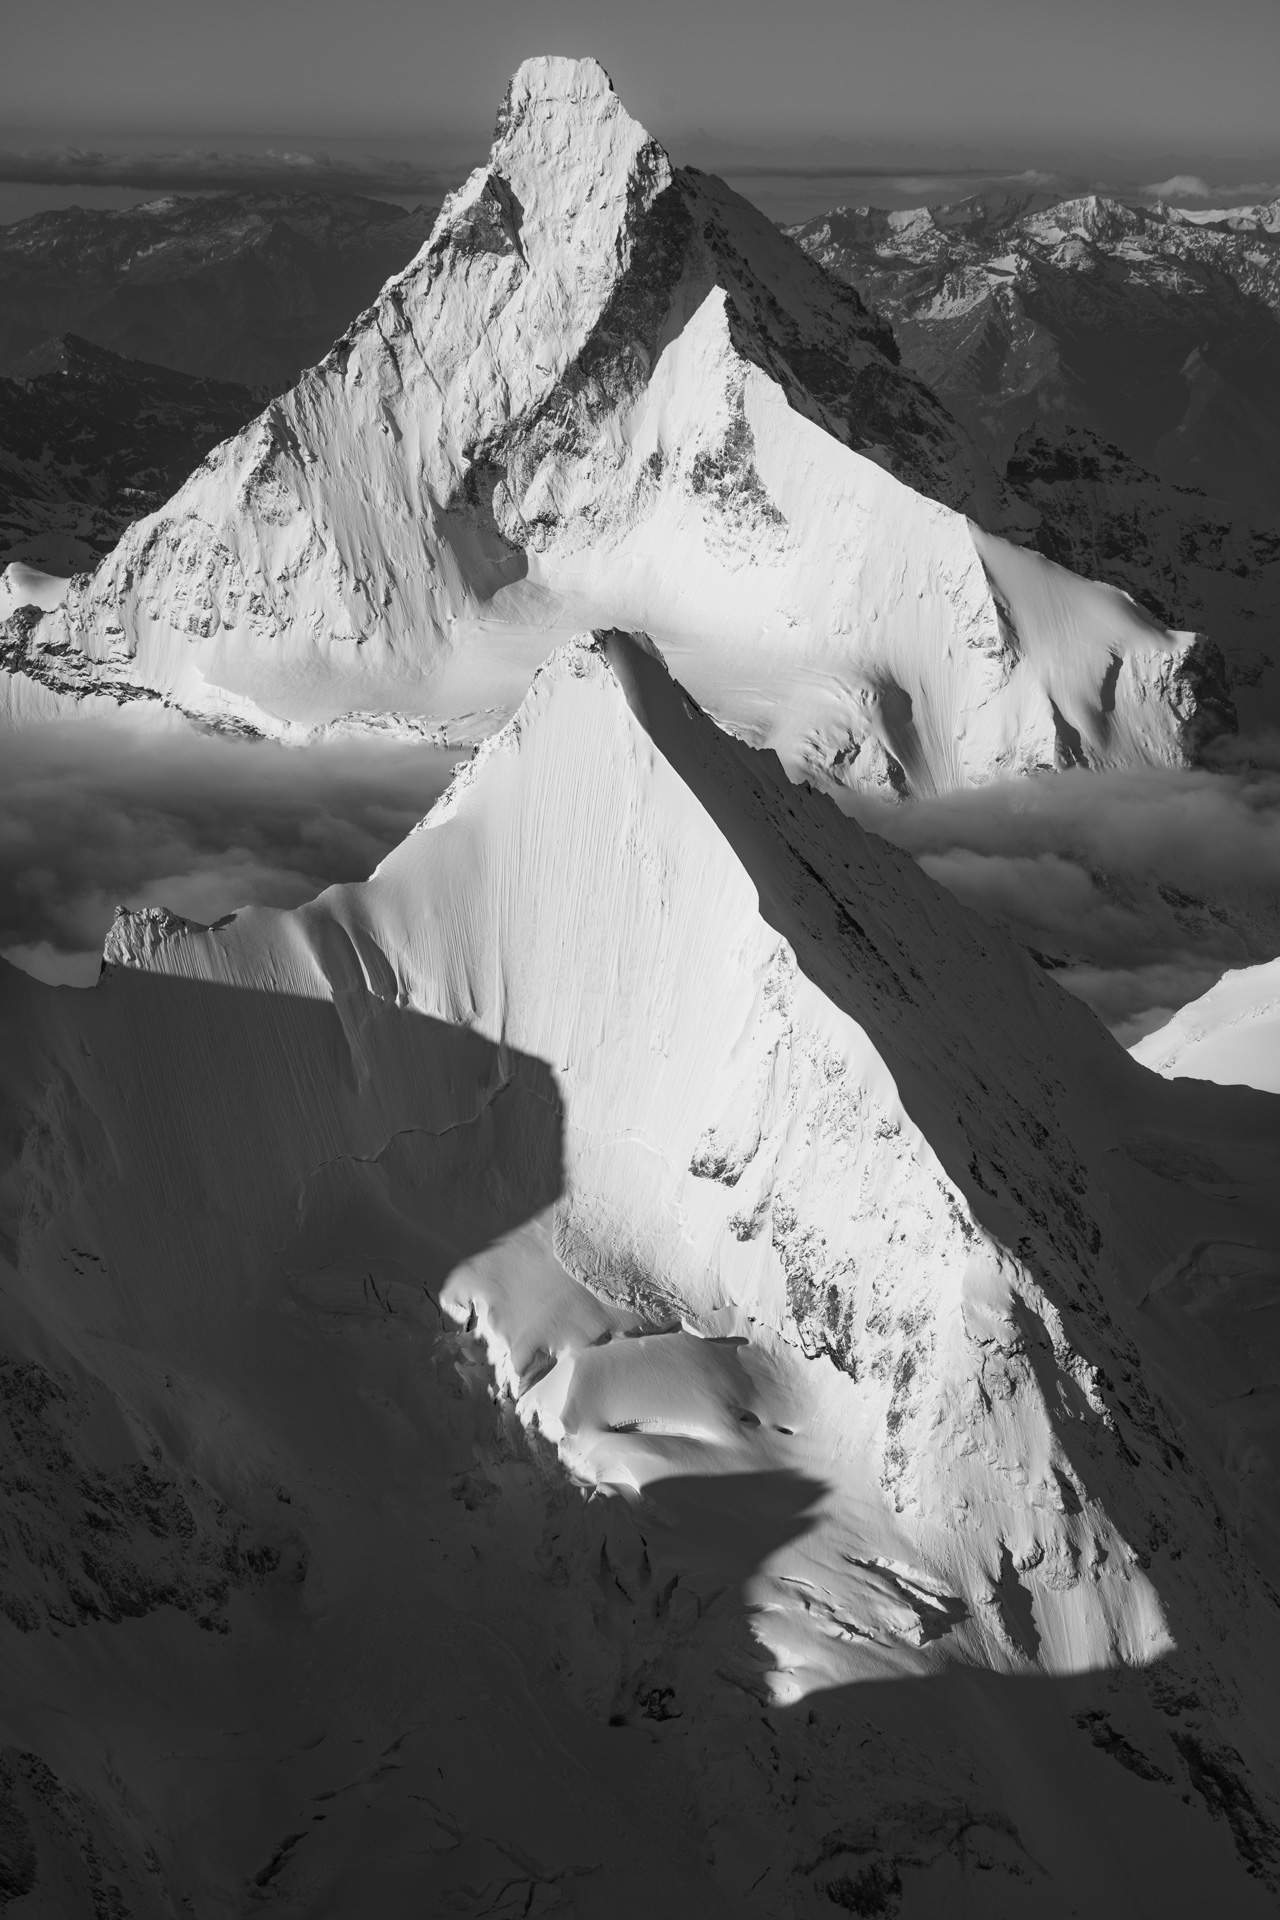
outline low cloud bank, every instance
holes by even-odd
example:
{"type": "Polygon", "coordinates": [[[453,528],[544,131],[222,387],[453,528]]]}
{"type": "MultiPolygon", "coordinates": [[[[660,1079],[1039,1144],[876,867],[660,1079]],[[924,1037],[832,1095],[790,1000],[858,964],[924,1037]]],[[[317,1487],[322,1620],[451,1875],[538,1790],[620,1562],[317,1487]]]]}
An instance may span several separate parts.
{"type": "Polygon", "coordinates": [[[200,736],[183,727],[167,731],[80,719],[10,737],[0,758],[0,952],[41,979],[87,986],[97,977],[102,941],[117,906],[163,905],[205,923],[246,904],[298,905],[335,881],[362,879],[426,812],[447,782],[457,756],[428,746],[345,740],[300,750],[200,736]]]}
{"type": "MultiPolygon", "coordinates": [[[[126,718],[107,723],[81,719],[11,737],[0,760],[0,951],[43,979],[89,985],[97,977],[102,940],[117,906],[164,905],[205,923],[245,904],[297,905],[335,881],[362,879],[427,811],[446,783],[458,756],[425,746],[350,739],[296,750],[142,727],[126,718]]],[[[955,896],[1035,950],[1063,985],[1089,1003],[1127,1045],[1211,986],[1226,968],[1252,964],[1280,953],[1280,738],[1222,749],[1217,768],[1041,776],[904,806],[855,797],[848,804],[860,822],[906,849],[955,896]]]]}
{"type": "Polygon", "coordinates": [[[849,806],[863,824],[901,846],[955,896],[1038,952],[1064,986],[1088,1002],[1126,1045],[1163,1023],[1176,1008],[1208,989],[1225,969],[1270,959],[1280,952],[1280,738],[1222,750],[1216,769],[1150,769],[1128,773],[1048,775],[902,806],[855,799],[849,806]]]}
{"type": "Polygon", "coordinates": [[[1181,172],[1164,180],[1145,185],[1142,189],[1143,193],[1162,199],[1177,198],[1197,198],[1207,200],[1212,191],[1206,180],[1201,177],[1181,172]]]}

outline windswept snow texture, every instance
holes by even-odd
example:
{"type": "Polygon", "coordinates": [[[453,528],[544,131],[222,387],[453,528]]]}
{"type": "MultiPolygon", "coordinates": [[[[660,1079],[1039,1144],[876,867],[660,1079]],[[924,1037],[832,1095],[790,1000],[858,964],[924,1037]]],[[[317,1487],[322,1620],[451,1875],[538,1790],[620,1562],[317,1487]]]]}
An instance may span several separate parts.
{"type": "Polygon", "coordinates": [[[610,623],[648,630],[702,703],[746,740],[775,747],[793,775],[876,791],[934,793],[1033,768],[1178,763],[1227,718],[1212,700],[1214,657],[1201,638],[1167,630],[1117,590],[1085,581],[982,530],[1008,522],[1009,504],[989,464],[925,385],[902,368],[888,328],[719,180],[672,166],[663,149],[627,114],[594,61],[528,61],[507,91],[490,160],[446,204],[426,246],[320,364],[200,470],[46,617],[18,608],[0,637],[10,719],[20,724],[87,695],[167,701],[216,721],[293,734],[352,710],[427,716],[462,744],[486,736],[512,713],[538,661],[571,630],[610,623]]]}
{"type": "MultiPolygon", "coordinates": [[[[6,1275],[0,1627],[7,1681],[1,1782],[16,1912],[245,1912],[263,1898],[280,1914],[824,1915],[1147,1916],[1272,1913],[1280,1880],[1272,1406],[1278,1336],[1268,1310],[1243,1348],[1232,1247],[1278,1245],[1280,1104],[1257,1092],[1169,1084],[1138,1069],[1078,1004],[900,855],[707,720],[644,642],[614,633],[558,650],[519,709],[373,876],[294,911],[249,909],[207,930],[159,909],[118,919],[97,989],[70,993],[6,974],[6,1275]]],[[[1269,1283],[1257,1257],[1243,1284],[1255,1304],[1269,1283]]]]}
{"type": "Polygon", "coordinates": [[[1209,992],[1181,1008],[1167,1024],[1143,1039],[1130,1050],[1141,1063],[1171,1078],[1182,1076],[1232,1085],[1245,1085],[1280,1094],[1280,959],[1267,964],[1227,972],[1209,992]]]}

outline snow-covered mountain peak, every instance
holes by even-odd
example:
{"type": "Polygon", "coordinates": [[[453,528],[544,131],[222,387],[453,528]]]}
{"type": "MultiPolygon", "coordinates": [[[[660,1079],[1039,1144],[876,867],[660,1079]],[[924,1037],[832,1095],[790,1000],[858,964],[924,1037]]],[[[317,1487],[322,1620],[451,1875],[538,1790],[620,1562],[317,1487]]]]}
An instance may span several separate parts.
{"type": "MultiPolygon", "coordinates": [[[[512,78],[498,114],[491,157],[444,206],[433,239],[474,237],[477,248],[513,249],[530,272],[547,276],[572,262],[592,273],[611,252],[623,270],[635,226],[672,179],[672,167],[662,147],[626,112],[602,67],[595,60],[543,57],[526,61],[512,78]]],[[[582,297],[569,270],[567,292],[582,297]]]]}
{"type": "Polygon", "coordinates": [[[1280,233],[1280,198],[1271,201],[1233,207],[1201,208],[1175,207],[1157,201],[1156,210],[1171,227],[1218,228],[1225,233],[1280,233]]]}
{"type": "Polygon", "coordinates": [[[633,134],[643,143],[650,137],[627,115],[604,68],[595,59],[545,55],[527,59],[513,74],[497,112],[492,161],[507,157],[524,143],[546,141],[549,126],[576,139],[579,129],[598,151],[603,129],[618,133],[624,142],[630,142],[633,134]]]}
{"type": "Polygon", "coordinates": [[[1029,232],[1057,228],[1069,233],[1078,233],[1090,239],[1112,241],[1140,233],[1145,223],[1142,212],[1110,197],[1093,193],[1073,199],[1060,201],[1050,208],[1028,215],[1025,224],[1029,232]]]}
{"type": "MultiPolygon", "coordinates": [[[[1013,1833],[1007,1912],[1064,1915],[1086,1908],[1080,1806],[1119,1806],[1103,1854],[1119,1892],[1087,1910],[1128,1916],[1129,1861],[1215,1883],[1241,1915],[1268,1912],[1280,1842],[1272,1798],[1274,1619],[1269,1511],[1247,1466],[1225,1468],[1189,1350],[1233,1336],[1216,1288],[1222,1248],[1275,1230],[1274,1120],[1255,1097],[1175,1087],[1137,1070],[1082,1006],[897,852],[711,723],[640,636],[603,631],[562,644],[440,804],[365,883],[333,887],[299,910],[249,909],[207,929],[158,912],[120,917],[99,988],[70,994],[0,971],[10,1010],[0,1052],[7,1136],[26,1143],[5,1184],[22,1251],[0,1301],[37,1321],[44,1359],[74,1338],[80,1367],[102,1373],[166,1473],[190,1459],[234,1516],[288,1518],[298,1572],[237,1611],[216,1668],[145,1613],[130,1630],[167,1653],[151,1691],[173,1685],[188,1716],[194,1667],[245,1728],[245,1778],[269,1794],[283,1913],[313,1912],[343,1782],[356,1778],[370,1861],[418,1817],[395,1812],[417,1699],[439,1700],[440,1646],[479,1692],[525,1701],[506,1663],[517,1657],[574,1753],[629,1787],[682,1763],[702,1828],[732,1817],[775,1866],[777,1886],[723,1911],[796,1916],[851,1902],[804,1882],[833,1857],[954,1888],[953,1830],[1013,1833]],[[727,1766],[761,1713],[789,1768],[727,1766]],[[485,1632],[456,1641],[421,1628],[440,1598],[485,1632]],[[679,1746],[591,1739],[612,1724],[665,1724],[679,1746]],[[761,1527],[776,1499],[804,1525],[761,1527]]],[[[440,1803],[472,1723],[464,1712],[430,1715],[419,1781],[440,1803]]],[[[70,1584],[44,1524],[19,1535],[40,1608],[70,1584]]],[[[94,1640],[76,1687],[110,1690],[111,1642],[94,1640]]],[[[483,1719],[485,1781],[508,1749],[503,1705],[483,1719]]],[[[41,1679],[65,1666],[65,1642],[22,1644],[41,1679]]],[[[509,1814],[487,1790],[471,1802],[500,1836],[509,1814]]]]}
{"type": "Polygon", "coordinates": [[[929,792],[1037,767],[1180,760],[1202,732],[1200,641],[1160,629],[1123,599],[1020,553],[989,533],[1008,505],[992,470],[926,387],[901,369],[888,327],[723,182],[671,161],[624,109],[596,62],[529,61],[512,82],[489,161],[446,203],[426,245],[316,368],[208,460],[161,512],[135,524],[94,575],[77,578],[56,610],[17,608],[0,643],[10,717],[20,721],[89,694],[171,702],[216,721],[298,736],[354,712],[417,715],[462,745],[503,724],[544,655],[569,631],[608,626],[649,631],[701,702],[743,737],[776,746],[791,771],[830,784],[929,792]]]}

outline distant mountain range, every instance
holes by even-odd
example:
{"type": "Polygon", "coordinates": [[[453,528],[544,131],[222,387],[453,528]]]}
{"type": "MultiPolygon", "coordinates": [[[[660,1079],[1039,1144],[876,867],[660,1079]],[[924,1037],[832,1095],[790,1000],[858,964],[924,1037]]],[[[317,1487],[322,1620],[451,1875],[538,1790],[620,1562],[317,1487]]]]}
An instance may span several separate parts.
{"type": "Polygon", "coordinates": [[[790,230],[806,251],[859,291],[890,319],[904,357],[1000,462],[1027,429],[1079,424],[1116,443],[1166,481],[1205,488],[1251,510],[1280,504],[1280,204],[1203,215],[1165,207],[1137,208],[1097,196],[1062,201],[1041,195],[975,197],[956,205],[899,212],[844,208],[790,230]]]}
{"type": "Polygon", "coordinates": [[[890,319],[905,363],[925,380],[989,455],[1036,518],[1031,542],[1051,557],[1130,591],[1157,616],[1179,626],[1208,626],[1228,654],[1245,719],[1280,717],[1268,680],[1280,603],[1276,518],[1280,503],[1280,203],[1218,212],[1132,207],[1096,196],[1070,200],[1036,195],[983,195],[952,205],[898,212],[845,207],[789,230],[803,248],[890,319]]]}
{"type": "Polygon", "coordinates": [[[34,351],[18,366],[19,378],[0,378],[0,561],[20,560],[57,574],[91,569],[115,544],[131,522],[162,505],[208,451],[241,428],[260,406],[260,396],[246,386],[194,376],[120,356],[70,333],[34,351]]]}
{"type": "Polygon", "coordinates": [[[435,215],[434,206],[412,210],[357,196],[255,192],[195,197],[170,196],[124,212],[68,207],[0,228],[0,377],[0,462],[0,565],[21,560],[57,574],[93,567],[134,520],[162,505],[212,447],[235,433],[315,360],[422,245],[435,215]]]}
{"type": "Polygon", "coordinates": [[[170,196],[122,211],[72,207],[43,213],[0,229],[0,373],[15,374],[30,351],[69,331],[113,352],[197,376],[280,391],[323,355],[356,314],[375,298],[387,278],[407,264],[429,234],[436,207],[409,210],[360,196],[247,192],[194,197],[170,196]]]}

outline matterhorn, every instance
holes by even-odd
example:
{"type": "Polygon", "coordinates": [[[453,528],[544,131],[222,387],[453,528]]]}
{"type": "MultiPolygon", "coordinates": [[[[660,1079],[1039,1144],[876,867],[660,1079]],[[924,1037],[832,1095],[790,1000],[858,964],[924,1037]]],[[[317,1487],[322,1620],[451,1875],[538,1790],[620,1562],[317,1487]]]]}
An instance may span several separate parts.
{"type": "Polygon", "coordinates": [[[424,248],[315,369],[200,468],[163,510],[137,523],[95,573],[41,593],[12,579],[5,598],[5,709],[16,723],[86,699],[165,701],[206,721],[295,738],[334,722],[393,714],[454,744],[473,743],[509,718],[538,662],[573,631],[612,625],[649,632],[703,706],[745,740],[775,747],[792,774],[822,784],[928,794],[1033,769],[1180,762],[1230,719],[1215,652],[1201,636],[1167,632],[1123,592],[1081,579],[997,535],[1023,513],[972,441],[919,380],[902,369],[888,328],[723,182],[672,162],[626,111],[594,61],[529,61],[510,83],[489,162],[447,201],[424,248]]]}

